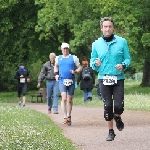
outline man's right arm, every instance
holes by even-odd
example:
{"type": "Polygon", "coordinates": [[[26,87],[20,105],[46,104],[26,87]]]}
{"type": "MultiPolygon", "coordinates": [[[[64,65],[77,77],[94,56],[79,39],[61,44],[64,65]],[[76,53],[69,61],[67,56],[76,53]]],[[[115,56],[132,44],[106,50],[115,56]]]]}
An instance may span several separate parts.
{"type": "Polygon", "coordinates": [[[98,60],[98,55],[96,50],[95,47],[95,43],[97,42],[93,42],[92,45],[92,49],[90,63],[90,67],[94,70],[98,71],[99,69],[100,63],[101,63],[99,59],[98,60]],[[97,66],[97,64],[98,64],[98,65],[97,66]]]}
{"type": "Polygon", "coordinates": [[[18,71],[17,70],[14,76],[14,79],[20,79],[20,76],[18,71]]]}
{"type": "Polygon", "coordinates": [[[44,68],[42,68],[40,73],[38,77],[38,83],[37,87],[39,88],[42,81],[44,80],[45,76],[45,66],[42,67],[44,68]]]}

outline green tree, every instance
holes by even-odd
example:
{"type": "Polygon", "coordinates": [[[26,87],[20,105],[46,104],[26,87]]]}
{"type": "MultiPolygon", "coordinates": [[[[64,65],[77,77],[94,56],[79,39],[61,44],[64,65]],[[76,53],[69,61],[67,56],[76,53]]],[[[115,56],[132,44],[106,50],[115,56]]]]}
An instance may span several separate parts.
{"type": "Polygon", "coordinates": [[[27,68],[29,67],[29,64],[35,61],[36,61],[37,56],[38,58],[40,54],[39,48],[40,50],[41,44],[38,38],[38,33],[35,32],[35,27],[37,20],[37,15],[38,7],[34,5],[34,1],[32,0],[18,1],[20,0],[10,0],[8,1],[2,1],[2,3],[0,6],[0,14],[1,18],[0,27],[0,48],[1,52],[0,65],[1,72],[0,73],[0,81],[1,86],[0,90],[10,90],[13,82],[12,82],[15,71],[18,66],[20,62],[24,62],[27,68]]]}
{"type": "MultiPolygon", "coordinates": [[[[110,1],[104,0],[66,0],[26,0],[22,1],[16,0],[1,0],[0,3],[0,42],[0,49],[1,53],[0,64],[1,73],[0,71],[1,90],[4,89],[8,90],[8,87],[13,88],[9,86],[12,81],[14,71],[20,62],[24,62],[27,68],[31,69],[37,72],[41,66],[37,69],[33,68],[34,64],[39,60],[43,63],[48,60],[48,56],[50,52],[55,52],[57,55],[61,53],[60,46],[62,42],[69,42],[71,46],[71,52],[82,58],[83,56],[90,57],[91,49],[91,45],[101,34],[99,23],[100,18],[106,16],[111,16],[115,21],[115,33],[127,39],[129,44],[132,60],[130,71],[135,72],[143,71],[143,79],[141,85],[144,86],[150,86],[150,69],[149,60],[150,52],[149,50],[150,46],[149,42],[150,32],[150,23],[149,9],[150,5],[149,0],[108,0],[110,1]],[[9,77],[5,75],[9,73],[9,77]]],[[[36,81],[37,76],[35,79],[30,81],[36,81]]]]}

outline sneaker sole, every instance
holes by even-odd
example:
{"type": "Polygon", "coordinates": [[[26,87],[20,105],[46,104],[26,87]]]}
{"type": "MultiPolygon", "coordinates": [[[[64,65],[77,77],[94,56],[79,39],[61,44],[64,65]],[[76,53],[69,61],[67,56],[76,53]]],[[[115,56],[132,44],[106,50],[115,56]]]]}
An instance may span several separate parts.
{"type": "Polygon", "coordinates": [[[116,135],[117,134],[114,134],[114,138],[106,138],[106,141],[113,141],[116,135]]]}

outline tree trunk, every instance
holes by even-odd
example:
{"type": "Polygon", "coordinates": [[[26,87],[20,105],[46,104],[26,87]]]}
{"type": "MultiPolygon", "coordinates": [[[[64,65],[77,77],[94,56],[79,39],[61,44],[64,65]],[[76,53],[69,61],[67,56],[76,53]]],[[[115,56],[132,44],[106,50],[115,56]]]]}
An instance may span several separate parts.
{"type": "Polygon", "coordinates": [[[144,87],[150,87],[150,61],[145,59],[144,63],[143,72],[143,76],[141,86],[144,87]]]}

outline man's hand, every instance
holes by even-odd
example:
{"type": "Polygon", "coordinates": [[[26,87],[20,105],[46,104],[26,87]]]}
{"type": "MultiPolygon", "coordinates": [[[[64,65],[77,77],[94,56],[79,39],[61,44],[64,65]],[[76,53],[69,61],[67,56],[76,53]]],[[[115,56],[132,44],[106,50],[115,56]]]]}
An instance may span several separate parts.
{"type": "Polygon", "coordinates": [[[73,74],[78,73],[76,71],[72,70],[69,71],[73,74]]]}
{"type": "Polygon", "coordinates": [[[123,69],[123,65],[122,64],[118,64],[114,67],[118,70],[121,71],[123,69]]]}
{"type": "Polygon", "coordinates": [[[95,64],[96,66],[100,66],[101,65],[101,61],[97,58],[95,60],[95,64]]]}
{"type": "Polygon", "coordinates": [[[24,76],[25,75],[20,75],[20,78],[23,78],[24,76]]]}
{"type": "Polygon", "coordinates": [[[59,75],[55,75],[55,78],[58,83],[59,77],[59,75]]]}
{"type": "Polygon", "coordinates": [[[30,78],[27,78],[27,82],[30,82],[30,78]]]}
{"type": "Polygon", "coordinates": [[[37,88],[40,88],[40,84],[39,85],[38,83],[37,88]]]}

